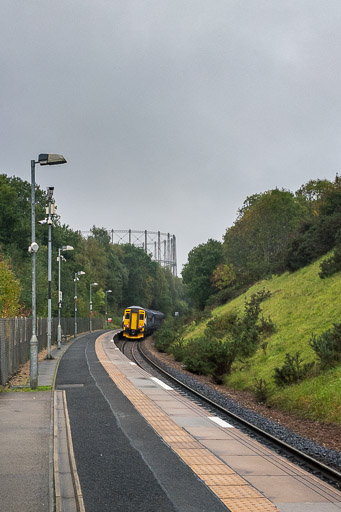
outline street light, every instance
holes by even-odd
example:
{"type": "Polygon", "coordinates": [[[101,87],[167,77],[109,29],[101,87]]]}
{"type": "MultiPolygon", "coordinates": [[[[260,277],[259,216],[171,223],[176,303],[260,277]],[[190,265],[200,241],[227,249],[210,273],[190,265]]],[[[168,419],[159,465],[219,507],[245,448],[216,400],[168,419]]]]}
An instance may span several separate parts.
{"type": "Polygon", "coordinates": [[[54,203],[53,196],[54,187],[48,187],[47,191],[48,201],[48,206],[46,210],[47,218],[39,222],[42,224],[48,224],[48,308],[47,331],[47,352],[46,359],[53,359],[51,352],[52,325],[52,262],[52,231],[53,219],[55,211],[55,207],[54,203]]]}
{"type": "Polygon", "coordinates": [[[112,290],[106,290],[105,293],[105,323],[107,329],[107,295],[108,293],[112,293],[112,290]]]}
{"type": "Polygon", "coordinates": [[[58,259],[58,316],[57,339],[57,348],[61,350],[61,338],[62,334],[61,325],[61,313],[62,303],[61,280],[61,260],[66,261],[65,258],[61,255],[61,251],[70,251],[75,249],[71,246],[67,245],[68,246],[62,246],[62,247],[58,249],[58,256],[57,261],[58,259]]]}
{"type": "Polygon", "coordinates": [[[90,300],[89,304],[90,316],[90,334],[92,331],[92,286],[96,286],[99,284],[95,282],[90,284],[90,300]]]}
{"type": "Polygon", "coordinates": [[[77,283],[80,275],[85,275],[85,272],[81,271],[79,271],[75,273],[74,283],[75,283],[74,309],[74,335],[76,338],[77,334],[77,283]]]}
{"type": "Polygon", "coordinates": [[[38,385],[38,340],[36,334],[36,252],[38,251],[39,247],[35,240],[36,231],[35,230],[35,167],[36,163],[43,165],[54,165],[66,163],[65,159],[62,155],[50,154],[40,154],[37,163],[35,160],[31,160],[31,235],[31,243],[29,250],[32,256],[32,335],[30,341],[30,385],[32,389],[36,389],[38,385]]]}

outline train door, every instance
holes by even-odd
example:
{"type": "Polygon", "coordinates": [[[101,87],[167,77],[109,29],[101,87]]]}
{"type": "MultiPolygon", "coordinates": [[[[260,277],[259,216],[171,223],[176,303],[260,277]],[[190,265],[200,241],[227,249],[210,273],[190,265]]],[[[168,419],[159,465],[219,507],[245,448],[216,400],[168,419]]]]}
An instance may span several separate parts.
{"type": "Polygon", "coordinates": [[[131,320],[130,327],[133,331],[137,330],[138,326],[138,312],[133,312],[132,310],[131,315],[131,320]]]}

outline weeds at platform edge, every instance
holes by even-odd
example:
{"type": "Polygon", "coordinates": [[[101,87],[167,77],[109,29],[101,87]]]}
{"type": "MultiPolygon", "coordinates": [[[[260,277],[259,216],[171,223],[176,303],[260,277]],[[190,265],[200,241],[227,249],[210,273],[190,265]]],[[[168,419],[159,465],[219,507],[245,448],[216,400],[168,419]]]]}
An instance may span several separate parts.
{"type": "Polygon", "coordinates": [[[19,387],[21,386],[15,387],[11,387],[5,388],[1,386],[0,387],[0,393],[15,392],[31,392],[44,391],[48,391],[52,390],[52,386],[39,386],[35,389],[33,389],[29,387],[19,387]]]}

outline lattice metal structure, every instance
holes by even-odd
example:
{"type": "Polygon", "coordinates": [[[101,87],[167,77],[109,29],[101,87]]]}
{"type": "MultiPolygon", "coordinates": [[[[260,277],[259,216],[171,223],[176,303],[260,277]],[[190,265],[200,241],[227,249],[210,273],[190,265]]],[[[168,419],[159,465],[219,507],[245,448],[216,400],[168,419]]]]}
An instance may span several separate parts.
{"type": "MultiPolygon", "coordinates": [[[[177,276],[176,238],[175,235],[170,235],[170,233],[154,232],[146,230],[140,231],[131,229],[125,230],[116,230],[112,229],[107,231],[111,239],[111,244],[128,244],[128,243],[141,248],[163,267],[170,269],[173,275],[177,276]]],[[[82,232],[83,235],[87,236],[92,232],[82,232]]]]}

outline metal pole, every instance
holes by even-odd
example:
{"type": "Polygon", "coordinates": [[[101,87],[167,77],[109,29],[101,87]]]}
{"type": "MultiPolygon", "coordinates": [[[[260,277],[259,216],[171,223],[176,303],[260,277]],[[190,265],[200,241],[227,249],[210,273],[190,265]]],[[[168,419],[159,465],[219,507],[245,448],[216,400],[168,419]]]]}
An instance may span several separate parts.
{"type": "Polygon", "coordinates": [[[51,330],[52,322],[52,302],[51,298],[52,290],[52,227],[51,204],[51,198],[49,198],[48,205],[48,311],[47,334],[47,354],[46,359],[53,359],[53,356],[51,354],[52,328],[51,330]]]}
{"type": "Polygon", "coordinates": [[[92,333],[92,284],[90,284],[90,302],[89,306],[90,312],[90,333],[92,333]]]}
{"type": "MultiPolygon", "coordinates": [[[[32,260],[32,335],[30,341],[30,386],[32,389],[36,389],[38,385],[38,339],[36,335],[36,253],[33,249],[31,252],[32,260]]],[[[31,160],[31,247],[32,249],[35,242],[35,160],[31,160]]]]}
{"type": "Polygon", "coordinates": [[[107,319],[107,313],[108,315],[107,308],[107,295],[108,293],[112,293],[112,290],[106,290],[105,293],[105,325],[106,329],[108,327],[107,322],[108,324],[107,319]]]}
{"type": "Polygon", "coordinates": [[[174,275],[177,276],[177,262],[176,245],[176,238],[174,234],[173,236],[173,253],[174,275]]]}
{"type": "Polygon", "coordinates": [[[105,295],[105,328],[107,328],[107,293],[108,293],[106,290],[105,295]]]}
{"type": "Polygon", "coordinates": [[[74,307],[74,335],[76,338],[77,334],[77,288],[78,274],[76,271],[74,280],[75,284],[75,291],[74,302],[75,300],[74,307]]]}
{"type": "Polygon", "coordinates": [[[57,348],[61,350],[61,338],[62,334],[61,329],[61,309],[62,305],[61,288],[61,250],[59,247],[58,252],[58,317],[57,338],[57,348]]]}
{"type": "Polygon", "coordinates": [[[167,267],[168,269],[170,265],[170,235],[168,232],[167,237],[167,267]]]}
{"type": "Polygon", "coordinates": [[[147,253],[147,242],[148,244],[147,235],[147,230],[145,230],[145,253],[147,253]]]}
{"type": "Polygon", "coordinates": [[[161,240],[160,231],[158,231],[158,261],[161,265],[161,240]]]}
{"type": "Polygon", "coordinates": [[[174,254],[173,247],[173,235],[170,240],[170,269],[172,273],[173,275],[174,273],[174,269],[173,258],[174,254]]]}

